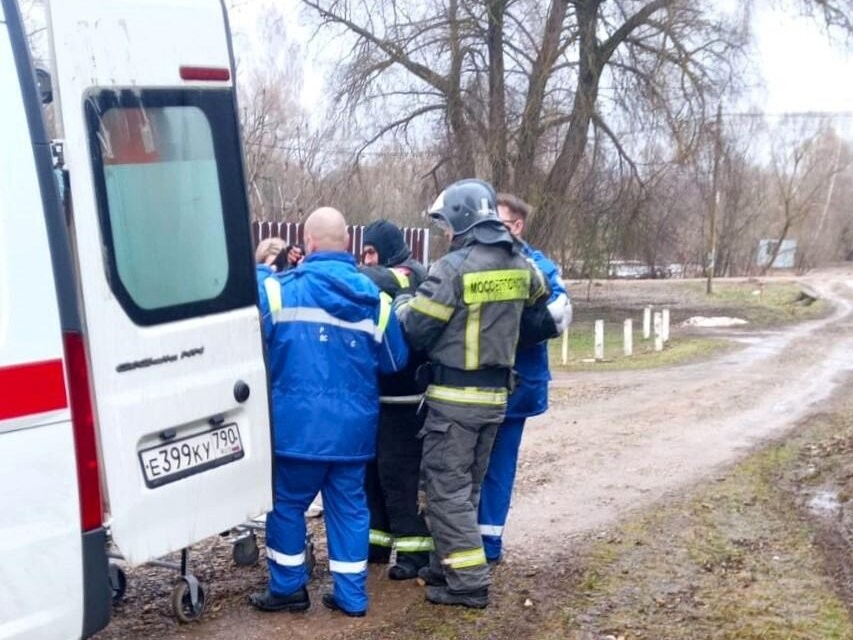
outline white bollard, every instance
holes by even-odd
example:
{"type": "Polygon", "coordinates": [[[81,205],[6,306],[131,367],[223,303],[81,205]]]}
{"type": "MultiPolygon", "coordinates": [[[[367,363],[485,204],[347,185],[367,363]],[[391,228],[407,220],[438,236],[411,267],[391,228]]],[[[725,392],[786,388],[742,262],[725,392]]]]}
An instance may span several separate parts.
{"type": "Polygon", "coordinates": [[[624,319],[623,334],[623,352],[625,357],[631,357],[633,354],[633,324],[632,319],[624,319]]]}
{"type": "Polygon", "coordinates": [[[654,351],[662,351],[663,349],[662,320],[662,316],[661,312],[654,312],[654,351]]]}
{"type": "Polygon", "coordinates": [[[670,311],[667,307],[662,310],[662,338],[665,343],[669,341],[670,337],[670,311]]]}
{"type": "Polygon", "coordinates": [[[644,308],[643,321],[643,338],[647,340],[651,337],[651,316],[652,308],[648,306],[644,308]]]}
{"type": "Polygon", "coordinates": [[[604,359],[604,320],[595,320],[595,360],[599,361],[604,359]]]}
{"type": "Polygon", "coordinates": [[[568,334],[568,330],[564,330],[562,337],[562,365],[567,365],[568,361],[569,349],[568,334]]]}

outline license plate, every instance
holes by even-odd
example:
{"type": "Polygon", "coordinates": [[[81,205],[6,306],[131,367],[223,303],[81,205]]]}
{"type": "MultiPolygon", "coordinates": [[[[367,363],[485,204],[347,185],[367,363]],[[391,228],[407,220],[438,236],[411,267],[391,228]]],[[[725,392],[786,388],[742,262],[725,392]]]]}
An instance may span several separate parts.
{"type": "Polygon", "coordinates": [[[173,482],[194,474],[238,460],[244,456],[238,424],[227,424],[206,432],[175,440],[139,451],[139,457],[146,484],[150,488],[156,487],[173,482]]]}

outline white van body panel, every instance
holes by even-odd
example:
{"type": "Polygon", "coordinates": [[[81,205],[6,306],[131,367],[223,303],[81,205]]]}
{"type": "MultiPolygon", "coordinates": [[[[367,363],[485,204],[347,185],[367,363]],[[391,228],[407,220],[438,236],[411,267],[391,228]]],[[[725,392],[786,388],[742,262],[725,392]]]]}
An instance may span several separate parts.
{"type": "Polygon", "coordinates": [[[36,366],[61,373],[63,357],[61,329],[42,202],[23,101],[9,37],[0,6],[0,156],[0,379],[4,384],[0,394],[0,428],[0,622],[0,638],[79,638],[83,618],[80,514],[74,440],[67,402],[59,401],[25,413],[13,386],[23,368],[36,366]]]}
{"type": "Polygon", "coordinates": [[[271,508],[271,444],[266,374],[258,309],[253,306],[147,326],[135,325],[117,299],[105,268],[106,239],[102,236],[85,109],[86,98],[100,89],[184,88],[219,89],[232,87],[231,80],[216,82],[188,82],[180,79],[180,66],[231,67],[227,27],[219,0],[120,0],[56,0],[49,5],[54,64],[54,90],[61,97],[65,160],[70,174],[74,213],[73,231],[79,268],[109,525],[116,545],[131,563],[140,563],[195,543],[271,508]],[[243,449],[243,458],[153,488],[146,484],[139,450],[167,443],[176,434],[178,439],[211,431],[211,420],[238,426],[243,449]],[[239,379],[252,390],[248,402],[235,401],[234,386],[239,379]]]}

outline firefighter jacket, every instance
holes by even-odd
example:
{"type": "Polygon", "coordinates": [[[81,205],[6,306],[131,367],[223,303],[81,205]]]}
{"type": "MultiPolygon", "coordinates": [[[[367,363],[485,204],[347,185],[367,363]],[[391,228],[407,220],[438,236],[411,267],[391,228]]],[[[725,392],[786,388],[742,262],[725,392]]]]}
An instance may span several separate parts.
{"type": "MultiPolygon", "coordinates": [[[[524,418],[544,413],[548,406],[548,384],[551,378],[549,367],[547,341],[524,348],[519,348],[516,355],[515,368],[518,375],[515,389],[509,398],[507,409],[507,418],[524,418]]],[[[550,286],[551,294],[548,302],[551,306],[562,298],[565,304],[564,313],[571,315],[571,307],[566,289],[555,264],[541,252],[524,243],[522,251],[526,257],[534,262],[546,278],[550,286]]]]}
{"type": "Polygon", "coordinates": [[[378,375],[400,371],[407,363],[408,349],[400,326],[390,307],[391,302],[368,278],[359,273],[352,255],[341,252],[318,252],[310,255],[298,268],[268,277],[259,285],[259,297],[269,362],[275,453],[280,456],[323,461],[361,461],[374,457],[379,406],[378,375]]]}
{"type": "MultiPolygon", "coordinates": [[[[361,268],[362,273],[369,277],[381,290],[392,298],[402,295],[412,295],[426,278],[426,269],[418,262],[409,258],[392,267],[374,266],[361,268]]],[[[423,391],[416,382],[416,370],[425,360],[424,354],[411,349],[407,366],[401,372],[380,376],[381,403],[386,404],[416,404],[420,402],[423,391]]]]}
{"type": "MultiPolygon", "coordinates": [[[[412,348],[425,351],[432,365],[463,372],[458,378],[464,381],[464,372],[475,372],[509,370],[514,364],[522,310],[548,294],[548,287],[540,271],[513,246],[511,250],[509,244],[485,244],[469,241],[436,262],[414,297],[398,309],[400,317],[412,348]]],[[[501,404],[506,401],[506,388],[493,392],[477,391],[474,387],[506,387],[506,384],[450,384],[446,387],[439,383],[430,385],[426,398],[463,404],[501,404]]]]}

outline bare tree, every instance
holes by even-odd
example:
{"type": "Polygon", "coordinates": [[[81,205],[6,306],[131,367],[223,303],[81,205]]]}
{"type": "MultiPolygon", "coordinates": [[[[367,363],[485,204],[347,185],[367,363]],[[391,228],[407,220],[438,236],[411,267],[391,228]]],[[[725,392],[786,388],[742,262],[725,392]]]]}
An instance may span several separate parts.
{"type": "Polygon", "coordinates": [[[432,0],[425,2],[398,0],[302,0],[318,18],[321,27],[351,36],[353,56],[342,62],[336,82],[338,98],[356,114],[369,112],[375,125],[364,144],[373,145],[390,134],[425,137],[440,131],[448,141],[441,162],[446,179],[486,172],[498,188],[512,188],[539,206],[539,213],[533,225],[534,239],[543,239],[570,197],[570,186],[588,149],[590,128],[597,130],[630,169],[643,138],[627,139],[622,130],[639,125],[658,135],[669,132],[681,147],[690,144],[705,108],[705,96],[732,83],[746,35],[744,14],[714,14],[710,5],[684,0],[621,0],[617,2],[552,0],[545,5],[534,0],[432,0]]]}
{"type": "Polygon", "coordinates": [[[778,210],[777,223],[780,230],[772,236],[773,248],[761,273],[767,273],[777,258],[784,242],[793,230],[805,231],[806,222],[817,226],[820,212],[830,204],[824,203],[834,184],[834,178],[840,169],[838,162],[827,150],[826,142],[833,139],[834,135],[827,123],[822,121],[815,124],[809,120],[797,122],[786,120],[781,123],[774,134],[771,154],[770,169],[778,210]]]}

